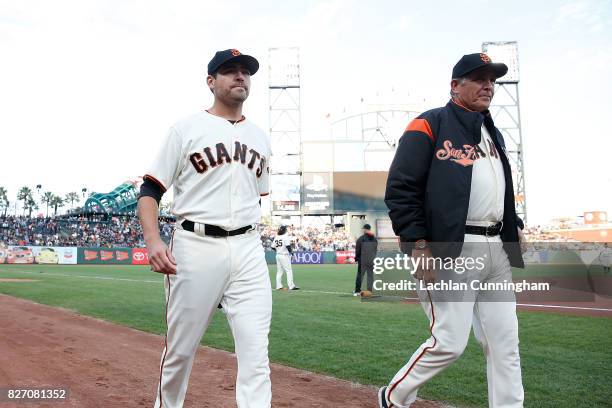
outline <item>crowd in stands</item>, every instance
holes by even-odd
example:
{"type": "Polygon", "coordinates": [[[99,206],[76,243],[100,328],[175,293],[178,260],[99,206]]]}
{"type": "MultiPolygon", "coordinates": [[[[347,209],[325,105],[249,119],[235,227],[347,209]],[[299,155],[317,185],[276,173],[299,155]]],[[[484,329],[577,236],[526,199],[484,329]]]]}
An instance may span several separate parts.
{"type": "MultiPolygon", "coordinates": [[[[0,245],[25,246],[69,246],[92,247],[145,247],[140,225],[136,216],[116,216],[112,217],[100,216],[84,216],[37,218],[10,216],[4,217],[0,216],[0,245]]],[[[290,226],[287,234],[296,238],[296,250],[301,251],[334,251],[353,250],[356,242],[343,227],[338,228],[328,225],[319,227],[312,226],[301,228],[290,226]]],[[[535,247],[546,246],[550,248],[550,244],[570,243],[575,241],[547,231],[539,226],[532,226],[523,230],[527,239],[535,247]]],[[[263,245],[266,250],[271,250],[272,242],[277,233],[278,226],[259,225],[263,245]]],[[[170,219],[162,219],[159,224],[163,241],[169,242],[174,228],[174,222],[170,219]]]]}
{"type": "MultiPolygon", "coordinates": [[[[353,250],[355,247],[355,241],[343,227],[337,228],[328,225],[320,228],[310,226],[301,229],[289,226],[287,234],[296,238],[296,249],[299,251],[338,251],[353,250]]],[[[277,235],[278,227],[266,226],[260,231],[265,250],[271,250],[272,239],[277,235]]]]}
{"type": "MultiPolygon", "coordinates": [[[[0,218],[0,244],[8,246],[69,246],[92,247],[141,247],[145,246],[140,225],[136,217],[98,217],[36,218],[8,216],[0,218]]],[[[322,228],[310,227],[302,229],[290,227],[288,233],[296,238],[297,251],[325,251],[348,250],[354,249],[354,241],[345,229],[327,226],[322,228]]],[[[277,227],[260,225],[260,232],[265,250],[271,250],[272,239],[276,236],[277,227]]],[[[170,240],[175,223],[170,220],[160,220],[160,228],[162,239],[167,242],[170,240]]]]}
{"type": "MultiPolygon", "coordinates": [[[[44,218],[10,217],[0,217],[0,243],[6,245],[29,246],[70,246],[93,247],[144,247],[141,228],[136,217],[94,217],[44,218]]],[[[162,239],[169,241],[173,228],[173,223],[161,220],[160,227],[162,239]]]]}
{"type": "Polygon", "coordinates": [[[547,242],[576,242],[573,239],[557,234],[547,231],[539,225],[534,226],[526,227],[523,232],[528,242],[536,242],[540,243],[547,242]]]}

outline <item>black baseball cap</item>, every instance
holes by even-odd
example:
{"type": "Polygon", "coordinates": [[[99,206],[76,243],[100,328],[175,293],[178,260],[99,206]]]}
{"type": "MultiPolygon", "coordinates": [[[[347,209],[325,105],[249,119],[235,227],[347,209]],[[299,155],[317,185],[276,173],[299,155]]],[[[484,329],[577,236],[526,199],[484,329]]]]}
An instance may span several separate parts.
{"type": "Polygon", "coordinates": [[[364,224],[362,228],[366,230],[371,230],[371,225],[369,224],[364,224]]]}
{"type": "Polygon", "coordinates": [[[237,62],[242,64],[250,71],[250,75],[254,75],[259,69],[259,62],[254,57],[243,54],[236,49],[228,49],[221,51],[217,51],[211,60],[208,65],[208,74],[211,75],[215,73],[223,64],[230,62],[237,62]]]}
{"type": "Polygon", "coordinates": [[[464,55],[457,63],[454,67],[452,73],[452,79],[460,78],[475,70],[483,67],[487,67],[493,71],[497,78],[503,77],[508,72],[508,67],[503,63],[494,63],[488,55],[484,53],[474,53],[472,54],[464,55]]]}

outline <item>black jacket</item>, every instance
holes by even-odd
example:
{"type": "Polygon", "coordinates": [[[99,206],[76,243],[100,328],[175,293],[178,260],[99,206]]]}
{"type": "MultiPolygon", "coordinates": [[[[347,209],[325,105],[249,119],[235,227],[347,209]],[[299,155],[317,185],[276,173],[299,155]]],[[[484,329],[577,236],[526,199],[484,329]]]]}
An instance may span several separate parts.
{"type": "Polygon", "coordinates": [[[355,254],[355,260],[359,263],[369,265],[373,265],[377,250],[377,244],[378,242],[374,235],[364,234],[356,240],[355,254]]]}
{"type": "Polygon", "coordinates": [[[518,239],[517,226],[523,229],[523,223],[516,214],[511,170],[501,132],[496,128],[488,111],[481,113],[468,110],[450,100],[446,106],[425,112],[410,123],[401,138],[388,175],[385,198],[394,231],[399,237],[404,251],[411,251],[413,241],[423,239],[435,243],[450,243],[436,254],[433,246],[434,256],[459,256],[464,238],[470,196],[473,159],[478,157],[478,144],[481,138],[481,127],[483,122],[491,136],[500,155],[505,177],[505,188],[503,227],[500,235],[512,266],[524,267],[518,239]]]}

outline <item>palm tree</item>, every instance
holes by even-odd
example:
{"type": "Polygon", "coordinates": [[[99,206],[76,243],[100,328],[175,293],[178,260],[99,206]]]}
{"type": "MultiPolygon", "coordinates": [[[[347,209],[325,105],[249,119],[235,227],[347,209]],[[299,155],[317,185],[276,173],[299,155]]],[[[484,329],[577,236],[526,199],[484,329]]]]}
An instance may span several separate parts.
{"type": "Polygon", "coordinates": [[[59,196],[55,195],[54,194],[50,202],[50,205],[52,205],[54,209],[54,216],[56,216],[58,207],[62,207],[66,201],[59,196]]]}
{"type": "Polygon", "coordinates": [[[54,196],[55,195],[51,192],[45,192],[42,197],[41,202],[46,203],[46,215],[48,218],[48,211],[50,203],[54,196]]]}
{"type": "MultiPolygon", "coordinates": [[[[24,202],[23,206],[24,212],[24,216],[26,210],[28,206],[29,201],[33,201],[32,192],[32,191],[29,187],[25,186],[19,190],[17,197],[17,200],[21,200],[24,202]]],[[[32,210],[30,208],[30,215],[32,210]]]]}
{"type": "Polygon", "coordinates": [[[73,209],[73,206],[74,202],[79,200],[79,195],[75,192],[69,192],[68,194],[67,192],[65,199],[65,203],[70,202],[71,206],[71,209],[73,209]]]}
{"type": "Polygon", "coordinates": [[[5,201],[4,208],[4,213],[3,215],[6,219],[6,214],[8,209],[10,205],[10,202],[7,198],[5,201]]]}
{"type": "Polygon", "coordinates": [[[39,207],[35,200],[30,196],[27,199],[24,203],[24,214],[26,209],[29,210],[28,215],[28,217],[31,217],[31,214],[33,210],[37,210],[40,208],[39,207]]]}

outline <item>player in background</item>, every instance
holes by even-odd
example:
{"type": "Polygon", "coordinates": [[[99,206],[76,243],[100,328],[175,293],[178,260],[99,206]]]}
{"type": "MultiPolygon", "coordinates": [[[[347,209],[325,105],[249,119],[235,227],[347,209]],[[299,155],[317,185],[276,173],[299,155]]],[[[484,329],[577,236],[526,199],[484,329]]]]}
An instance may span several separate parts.
{"type": "Polygon", "coordinates": [[[276,289],[281,290],[285,289],[282,283],[282,277],[286,272],[287,278],[287,285],[289,290],[299,290],[299,287],[296,286],[293,279],[293,274],[291,260],[295,245],[295,239],[291,236],[287,235],[287,226],[281,226],[278,231],[276,236],[273,241],[272,248],[276,253],[276,261],[277,265],[276,278],[276,289]]]}

